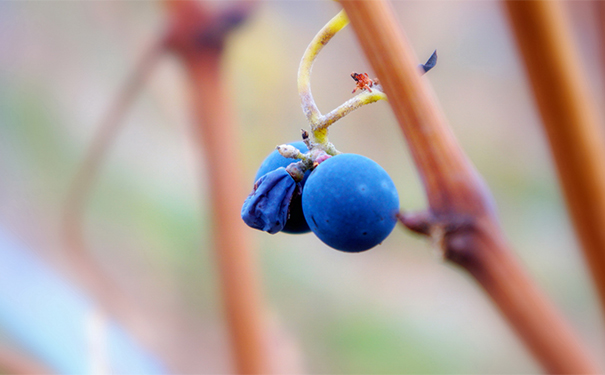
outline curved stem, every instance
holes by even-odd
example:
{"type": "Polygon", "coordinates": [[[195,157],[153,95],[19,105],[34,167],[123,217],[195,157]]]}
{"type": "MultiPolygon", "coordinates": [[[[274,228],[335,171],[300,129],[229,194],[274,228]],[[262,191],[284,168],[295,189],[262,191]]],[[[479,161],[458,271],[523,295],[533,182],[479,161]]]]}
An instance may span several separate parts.
{"type": "Polygon", "coordinates": [[[349,22],[345,12],[341,11],[324,26],[313,39],[305,51],[300,64],[298,74],[298,89],[302,103],[303,111],[311,124],[312,131],[319,125],[321,118],[321,114],[315,103],[311,92],[310,81],[311,72],[314,61],[321,50],[337,32],[343,29],[349,22]]]}
{"type": "Polygon", "coordinates": [[[328,142],[328,127],[354,110],[364,105],[373,103],[379,100],[386,100],[386,96],[379,85],[371,92],[362,92],[349,100],[323,117],[313,98],[310,85],[310,78],[313,64],[317,56],[322,49],[338,31],[342,30],[349,22],[348,18],[343,10],[330,20],[317,34],[308,46],[301,60],[298,73],[298,89],[302,104],[302,108],[304,113],[311,125],[313,142],[330,155],[335,155],[339,153],[332,144],[328,142]]]}

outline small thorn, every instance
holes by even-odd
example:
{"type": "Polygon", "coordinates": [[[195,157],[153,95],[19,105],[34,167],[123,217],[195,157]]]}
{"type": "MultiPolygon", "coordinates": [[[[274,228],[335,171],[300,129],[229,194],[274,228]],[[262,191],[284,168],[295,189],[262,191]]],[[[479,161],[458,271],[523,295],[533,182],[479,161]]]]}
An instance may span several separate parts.
{"type": "Polygon", "coordinates": [[[427,211],[419,211],[421,212],[408,213],[400,212],[397,216],[400,222],[409,229],[417,233],[425,235],[429,235],[432,227],[434,223],[434,219],[431,213],[427,211]]]}

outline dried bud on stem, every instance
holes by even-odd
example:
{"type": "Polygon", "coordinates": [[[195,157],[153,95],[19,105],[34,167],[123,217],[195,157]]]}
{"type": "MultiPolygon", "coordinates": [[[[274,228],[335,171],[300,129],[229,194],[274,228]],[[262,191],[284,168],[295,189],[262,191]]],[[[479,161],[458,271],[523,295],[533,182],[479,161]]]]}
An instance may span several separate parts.
{"type": "Polygon", "coordinates": [[[294,159],[302,159],[304,156],[297,148],[291,145],[283,144],[276,147],[276,148],[283,157],[294,159]]]}

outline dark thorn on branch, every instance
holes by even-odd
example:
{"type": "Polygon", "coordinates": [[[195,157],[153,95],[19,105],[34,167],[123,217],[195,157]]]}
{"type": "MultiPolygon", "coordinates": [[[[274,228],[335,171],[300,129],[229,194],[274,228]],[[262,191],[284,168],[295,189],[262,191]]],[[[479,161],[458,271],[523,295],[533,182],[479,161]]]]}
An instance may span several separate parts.
{"type": "Polygon", "coordinates": [[[476,260],[476,254],[477,250],[480,246],[477,245],[477,237],[479,233],[476,220],[473,217],[465,215],[447,215],[438,217],[428,211],[422,211],[411,213],[399,213],[398,218],[404,226],[417,233],[430,237],[441,249],[445,258],[455,263],[463,266],[470,267],[476,260]]]}
{"type": "Polygon", "coordinates": [[[437,54],[436,49],[429,58],[425,64],[419,64],[419,68],[422,70],[422,74],[426,73],[427,72],[432,69],[436,65],[437,61],[437,54]]]}
{"type": "Polygon", "coordinates": [[[450,223],[444,228],[444,235],[442,243],[445,259],[457,264],[470,271],[478,268],[478,257],[481,250],[486,248],[482,242],[484,240],[483,231],[478,223],[469,218],[450,223]]]}
{"type": "Polygon", "coordinates": [[[400,222],[409,229],[417,233],[424,235],[430,235],[431,229],[434,223],[434,219],[431,213],[427,211],[419,211],[421,212],[407,213],[400,212],[397,216],[400,222]]]}
{"type": "Polygon", "coordinates": [[[435,215],[429,211],[418,211],[420,212],[406,213],[399,212],[397,216],[400,222],[409,229],[417,233],[425,235],[431,235],[434,229],[438,227],[442,229],[444,235],[453,234],[465,228],[473,226],[473,223],[477,220],[472,217],[473,216],[456,214],[454,215],[435,215]]]}

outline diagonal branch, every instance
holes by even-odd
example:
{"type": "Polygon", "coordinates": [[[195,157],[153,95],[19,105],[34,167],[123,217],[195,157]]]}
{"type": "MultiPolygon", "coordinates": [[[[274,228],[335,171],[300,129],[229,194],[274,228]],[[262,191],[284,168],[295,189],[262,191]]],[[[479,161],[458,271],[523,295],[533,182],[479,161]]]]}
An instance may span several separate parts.
{"type": "Polygon", "coordinates": [[[145,53],[121,89],[106,115],[103,119],[82,164],[73,181],[67,196],[63,220],[63,235],[76,273],[85,285],[100,301],[104,309],[127,321],[129,326],[140,325],[141,315],[134,311],[130,300],[120,289],[103,271],[92,257],[87,248],[83,233],[83,226],[86,204],[104,158],[108,149],[117,135],[124,117],[143,85],[147,80],[160,58],[166,50],[164,40],[160,39],[145,53]]]}
{"type": "Polygon", "coordinates": [[[469,272],[485,290],[520,337],[548,372],[555,373],[597,373],[597,366],[570,328],[517,261],[495,218],[491,196],[483,181],[460,147],[429,88],[418,75],[417,61],[403,32],[394,17],[394,10],[385,0],[365,1],[341,1],[361,46],[384,88],[419,171],[428,197],[429,211],[422,216],[402,216],[403,223],[437,239],[443,249],[446,259],[459,265],[469,272]]]}

